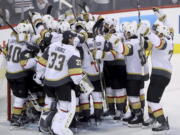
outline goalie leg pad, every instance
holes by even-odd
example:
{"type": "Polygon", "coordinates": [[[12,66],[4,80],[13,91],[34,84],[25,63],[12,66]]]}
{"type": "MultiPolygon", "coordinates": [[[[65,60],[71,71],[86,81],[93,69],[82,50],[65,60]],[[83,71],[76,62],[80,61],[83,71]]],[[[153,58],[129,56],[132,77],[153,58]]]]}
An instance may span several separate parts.
{"type": "Polygon", "coordinates": [[[69,126],[71,123],[75,114],[76,106],[76,96],[74,91],[72,89],[71,94],[71,102],[65,101],[64,102],[60,101],[58,104],[58,111],[55,115],[53,119],[51,128],[55,134],[62,135],[73,135],[72,131],[69,128],[69,126]]]}
{"type": "Polygon", "coordinates": [[[42,112],[39,122],[39,128],[41,132],[46,133],[50,133],[51,132],[51,128],[52,120],[57,111],[56,107],[57,105],[56,101],[55,103],[54,101],[51,105],[51,110],[46,112],[42,112]]]}
{"type": "Polygon", "coordinates": [[[147,93],[147,101],[152,102],[159,103],[166,87],[168,84],[170,80],[171,79],[166,78],[162,76],[156,75],[151,75],[150,82],[147,93]]]}
{"type": "Polygon", "coordinates": [[[39,128],[41,132],[46,133],[50,133],[51,132],[51,128],[50,130],[51,126],[52,120],[54,116],[56,113],[56,111],[50,111],[46,112],[43,112],[40,119],[39,124],[39,128]]]}

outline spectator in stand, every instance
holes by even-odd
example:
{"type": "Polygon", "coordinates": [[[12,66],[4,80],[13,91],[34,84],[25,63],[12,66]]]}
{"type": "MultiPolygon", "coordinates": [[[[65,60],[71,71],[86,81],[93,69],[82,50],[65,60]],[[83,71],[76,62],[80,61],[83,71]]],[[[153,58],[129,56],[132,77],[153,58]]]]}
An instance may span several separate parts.
{"type": "MultiPolygon", "coordinates": [[[[0,15],[4,17],[5,20],[9,22],[10,14],[9,15],[9,10],[0,8],[0,15]]],[[[3,18],[0,18],[0,26],[7,25],[3,23],[5,22],[1,19],[3,18]]]]}

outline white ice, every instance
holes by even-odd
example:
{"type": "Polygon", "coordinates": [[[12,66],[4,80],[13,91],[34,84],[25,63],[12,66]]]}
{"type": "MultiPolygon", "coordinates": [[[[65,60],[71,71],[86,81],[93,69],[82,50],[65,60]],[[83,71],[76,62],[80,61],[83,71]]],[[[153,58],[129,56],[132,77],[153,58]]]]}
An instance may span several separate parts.
{"type": "MultiPolygon", "coordinates": [[[[161,103],[163,106],[165,114],[169,117],[170,131],[169,135],[180,135],[180,54],[177,54],[172,57],[173,71],[173,73],[171,81],[166,90],[163,96],[161,103]]],[[[106,129],[103,132],[102,130],[100,131],[83,132],[77,135],[85,135],[83,134],[90,135],[151,135],[153,134],[150,129],[132,128],[130,128],[123,126],[116,127],[118,126],[113,127],[110,125],[109,124],[110,128],[106,129]]],[[[0,118],[0,135],[40,135],[42,134],[37,131],[31,130],[22,130],[24,129],[18,130],[9,130],[9,128],[8,126],[3,124],[2,120],[0,118]]],[[[147,109],[146,111],[146,117],[147,115],[147,109]]],[[[146,88],[148,84],[147,82],[146,86],[146,88]]]]}

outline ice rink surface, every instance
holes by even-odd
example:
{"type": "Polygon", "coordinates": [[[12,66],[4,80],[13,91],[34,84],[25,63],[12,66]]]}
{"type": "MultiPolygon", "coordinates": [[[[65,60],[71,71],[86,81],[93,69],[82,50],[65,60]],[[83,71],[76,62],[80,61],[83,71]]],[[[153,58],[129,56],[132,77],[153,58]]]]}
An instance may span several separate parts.
{"type": "MultiPolygon", "coordinates": [[[[170,130],[169,135],[180,135],[180,54],[175,54],[177,55],[173,55],[172,60],[171,59],[173,66],[173,73],[171,81],[166,90],[163,96],[162,101],[161,103],[164,109],[165,115],[167,115],[169,118],[170,130]]],[[[125,126],[121,125],[120,121],[119,123],[110,123],[102,124],[100,129],[96,128],[90,131],[88,130],[89,131],[84,130],[77,134],[78,135],[126,135],[153,135],[153,132],[152,134],[151,129],[133,128],[129,128],[125,126]]],[[[2,116],[0,116],[0,135],[42,135],[42,134],[35,130],[27,129],[29,130],[22,129],[14,130],[10,130],[10,128],[6,122],[2,119],[2,116]]],[[[147,115],[147,109],[145,113],[145,119],[147,115]]],[[[146,88],[148,84],[149,83],[146,83],[146,88]]]]}

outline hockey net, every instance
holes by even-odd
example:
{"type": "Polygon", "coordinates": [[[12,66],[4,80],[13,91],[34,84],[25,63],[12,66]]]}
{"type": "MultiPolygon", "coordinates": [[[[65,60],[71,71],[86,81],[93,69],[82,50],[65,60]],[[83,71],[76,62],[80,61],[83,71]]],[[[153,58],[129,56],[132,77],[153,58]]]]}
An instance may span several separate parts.
{"type": "MultiPolygon", "coordinates": [[[[7,80],[5,76],[6,68],[6,60],[4,54],[0,53],[0,121],[3,121],[8,119],[9,121],[11,117],[11,93],[10,89],[9,89],[7,84],[7,80]]],[[[4,45],[3,47],[5,47],[4,45]]]]}

